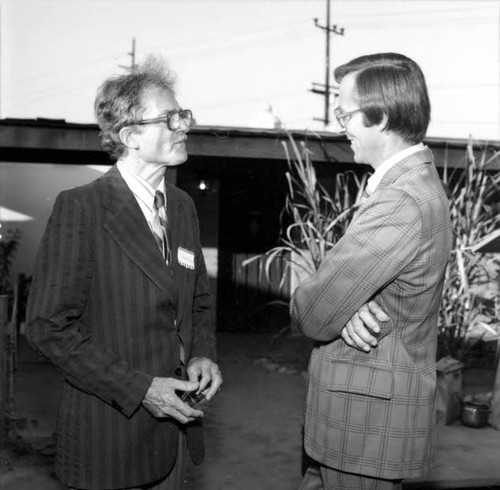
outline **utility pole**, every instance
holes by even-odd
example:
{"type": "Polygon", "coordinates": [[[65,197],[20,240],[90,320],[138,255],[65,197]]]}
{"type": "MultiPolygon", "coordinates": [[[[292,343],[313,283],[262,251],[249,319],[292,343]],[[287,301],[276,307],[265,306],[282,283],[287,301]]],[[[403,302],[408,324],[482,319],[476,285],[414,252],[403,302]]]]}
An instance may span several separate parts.
{"type": "Polygon", "coordinates": [[[135,61],[136,59],[136,41],[135,36],[132,40],[132,47],[131,51],[127,53],[131,58],[131,65],[129,66],[119,65],[121,69],[122,68],[130,72],[136,71],[137,65],[135,61]]]}
{"type": "Polygon", "coordinates": [[[330,84],[330,38],[332,33],[338,35],[344,36],[344,28],[337,28],[337,25],[330,26],[331,16],[330,0],[326,0],[326,25],[324,26],[320,25],[317,18],[314,18],[315,26],[325,31],[326,38],[325,69],[325,83],[323,84],[313,82],[313,87],[310,91],[324,96],[324,118],[315,118],[313,119],[324,123],[325,127],[329,125],[330,119],[330,97],[333,88],[330,84]]]}

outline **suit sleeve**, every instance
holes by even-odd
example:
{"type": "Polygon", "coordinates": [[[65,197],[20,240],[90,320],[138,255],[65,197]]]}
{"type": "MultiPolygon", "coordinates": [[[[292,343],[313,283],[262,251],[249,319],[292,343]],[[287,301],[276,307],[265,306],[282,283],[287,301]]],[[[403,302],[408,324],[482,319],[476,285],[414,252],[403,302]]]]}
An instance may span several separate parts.
{"type": "Polygon", "coordinates": [[[57,198],[38,252],[27,312],[27,336],[30,343],[62,372],[68,381],[82,390],[97,396],[130,417],[138,407],[153,379],[150,375],[133,370],[112,351],[100,344],[79,320],[88,298],[93,261],[89,244],[91,223],[90,214],[85,211],[85,206],[68,192],[63,192],[57,198]]]}
{"type": "Polygon", "coordinates": [[[194,292],[192,316],[193,326],[193,340],[191,352],[191,357],[206,357],[216,362],[216,349],[215,328],[213,319],[212,296],[210,292],[208,275],[200,241],[199,222],[195,206],[190,198],[192,220],[195,245],[195,268],[196,274],[194,292]]]}
{"type": "Polygon", "coordinates": [[[342,330],[353,315],[363,304],[376,297],[379,292],[399,275],[415,256],[421,240],[422,222],[420,211],[414,199],[402,190],[387,188],[359,209],[358,213],[342,238],[327,254],[326,258],[315,273],[300,283],[293,295],[291,307],[292,321],[306,336],[319,341],[332,341],[339,337],[342,330]]]}

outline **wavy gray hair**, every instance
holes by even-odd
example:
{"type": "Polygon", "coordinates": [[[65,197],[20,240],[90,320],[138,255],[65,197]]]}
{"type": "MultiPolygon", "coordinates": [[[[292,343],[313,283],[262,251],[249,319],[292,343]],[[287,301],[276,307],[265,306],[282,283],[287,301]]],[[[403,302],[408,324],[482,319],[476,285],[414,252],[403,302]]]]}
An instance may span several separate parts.
{"type": "Polygon", "coordinates": [[[119,137],[120,130],[140,118],[143,111],[142,102],[142,96],[149,88],[158,88],[167,90],[175,96],[175,76],[169,69],[165,61],[161,57],[149,55],[144,63],[132,69],[130,73],[109,77],[98,89],[94,105],[94,112],[100,131],[101,146],[112,158],[117,159],[123,155],[126,149],[119,137]]]}

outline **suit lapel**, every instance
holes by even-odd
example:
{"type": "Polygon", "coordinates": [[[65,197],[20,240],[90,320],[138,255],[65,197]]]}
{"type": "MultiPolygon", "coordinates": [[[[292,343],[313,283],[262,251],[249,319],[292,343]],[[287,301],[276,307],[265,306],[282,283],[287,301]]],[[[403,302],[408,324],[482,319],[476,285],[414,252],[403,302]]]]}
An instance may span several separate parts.
{"type": "Polygon", "coordinates": [[[107,208],[108,216],[105,221],[104,226],[122,249],[152,281],[170,297],[173,303],[177,303],[177,285],[163,258],[140,208],[135,198],[115,166],[104,176],[105,190],[107,198],[104,206],[107,208]]]}
{"type": "Polygon", "coordinates": [[[353,223],[361,212],[363,212],[367,205],[374,202],[373,200],[378,193],[385,188],[393,184],[403,175],[417,166],[423,164],[429,164],[433,166],[434,159],[432,153],[428,148],[426,148],[411,155],[397,163],[387,171],[373,193],[363,200],[355,211],[352,220],[353,223]]]}
{"type": "Polygon", "coordinates": [[[178,312],[177,319],[179,325],[181,321],[184,308],[184,295],[181,293],[185,290],[184,285],[186,277],[183,268],[178,261],[178,250],[182,233],[181,226],[187,227],[189,224],[182,221],[181,204],[180,200],[174,196],[176,189],[171,185],[167,183],[165,185],[165,191],[167,206],[168,225],[170,229],[171,244],[172,252],[172,267],[179,294],[178,302],[179,301],[177,312],[178,312]]]}
{"type": "Polygon", "coordinates": [[[419,165],[424,164],[431,164],[434,162],[432,152],[426,148],[411,155],[399,162],[389,169],[382,179],[382,180],[376,190],[380,190],[392,184],[400,178],[405,173],[419,165]]]}
{"type": "Polygon", "coordinates": [[[168,223],[169,230],[168,231],[171,241],[172,263],[173,268],[176,269],[178,264],[177,263],[177,251],[179,238],[178,233],[174,232],[177,230],[177,224],[179,217],[179,212],[178,208],[180,204],[173,196],[172,190],[170,185],[166,183],[165,188],[166,203],[168,223]]]}

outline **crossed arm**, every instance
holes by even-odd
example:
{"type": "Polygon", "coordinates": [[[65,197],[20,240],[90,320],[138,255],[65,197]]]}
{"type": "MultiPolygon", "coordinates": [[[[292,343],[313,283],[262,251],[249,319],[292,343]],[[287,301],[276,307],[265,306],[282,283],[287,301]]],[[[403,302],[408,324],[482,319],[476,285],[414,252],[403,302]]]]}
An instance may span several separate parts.
{"type": "Polygon", "coordinates": [[[360,210],[344,235],[329,251],[318,269],[300,283],[294,292],[291,303],[291,313],[294,324],[306,336],[320,342],[330,342],[340,337],[350,346],[369,352],[377,343],[380,338],[390,332],[394,326],[392,318],[386,316],[379,305],[385,306],[380,293],[402,273],[418,252],[422,227],[422,220],[419,206],[410,195],[403,190],[389,187],[378,193],[377,198],[371,201],[360,210]]]}
{"type": "Polygon", "coordinates": [[[373,348],[377,347],[378,343],[377,337],[380,332],[380,326],[379,322],[389,321],[389,317],[375,301],[370,301],[362,306],[351,318],[341,332],[341,338],[350,346],[368,352],[373,348]]]}

